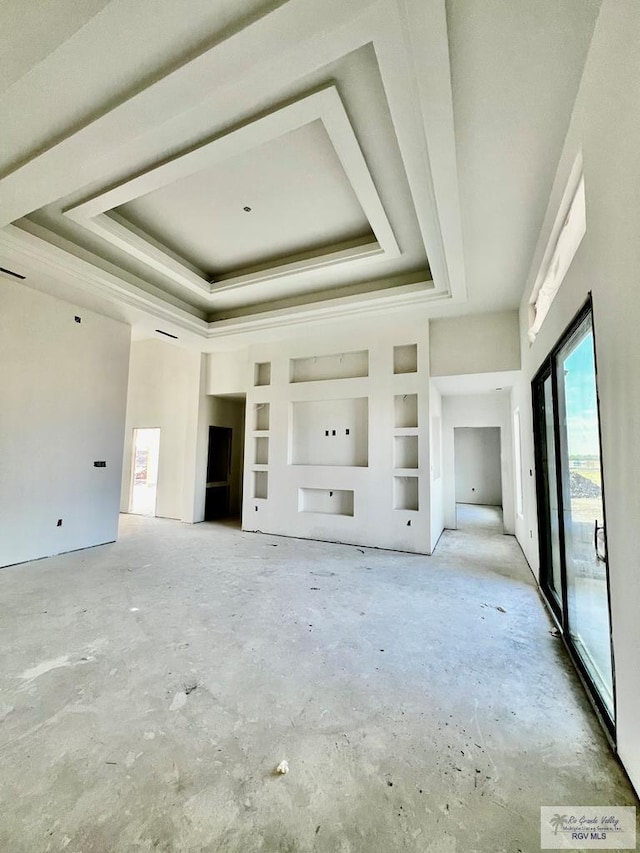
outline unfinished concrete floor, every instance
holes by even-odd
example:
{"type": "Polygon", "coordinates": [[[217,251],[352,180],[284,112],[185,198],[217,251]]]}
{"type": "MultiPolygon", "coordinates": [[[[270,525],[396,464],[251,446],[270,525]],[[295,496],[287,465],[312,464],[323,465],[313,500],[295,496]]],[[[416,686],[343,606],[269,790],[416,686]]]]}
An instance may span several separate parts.
{"type": "Polygon", "coordinates": [[[636,805],[633,793],[609,750],[545,614],[516,541],[496,531],[496,513],[461,509],[461,530],[444,533],[434,558],[251,534],[221,524],[186,526],[167,520],[123,516],[120,542],[0,571],[2,673],[0,708],[0,849],[3,853],[173,851],[384,853],[538,852],[540,805],[636,805]],[[290,763],[288,776],[273,774],[282,758],[290,763]]]}

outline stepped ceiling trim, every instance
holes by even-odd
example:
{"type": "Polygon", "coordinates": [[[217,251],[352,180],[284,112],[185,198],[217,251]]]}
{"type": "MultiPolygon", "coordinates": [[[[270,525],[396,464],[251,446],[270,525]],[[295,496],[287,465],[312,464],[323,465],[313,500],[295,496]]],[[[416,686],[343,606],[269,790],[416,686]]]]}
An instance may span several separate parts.
{"type": "Polygon", "coordinates": [[[188,290],[207,295],[241,287],[248,288],[271,278],[296,274],[306,270],[371,256],[400,257],[398,244],[336,87],[330,86],[296,101],[155,167],[64,211],[66,216],[176,281],[188,290]],[[246,152],[317,120],[321,121],[331,141],[353,190],[363,209],[376,240],[344,249],[338,248],[295,262],[275,264],[257,272],[226,277],[222,280],[212,281],[195,271],[192,264],[159,245],[113,209],[154,191],[246,152]]]}

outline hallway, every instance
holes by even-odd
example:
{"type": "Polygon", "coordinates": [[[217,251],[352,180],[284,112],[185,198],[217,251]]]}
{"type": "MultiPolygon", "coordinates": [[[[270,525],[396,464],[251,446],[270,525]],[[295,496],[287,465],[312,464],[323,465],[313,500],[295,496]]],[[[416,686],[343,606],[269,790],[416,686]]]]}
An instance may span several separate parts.
{"type": "Polygon", "coordinates": [[[515,538],[489,531],[495,520],[445,532],[433,557],[243,533],[226,524],[185,525],[162,519],[122,516],[120,542],[0,571],[0,597],[5,604],[0,639],[5,656],[0,677],[0,785],[5,805],[0,816],[0,849],[13,853],[163,851],[295,852],[532,853],[539,850],[540,805],[636,805],[632,791],[609,749],[542,606],[515,538]],[[291,772],[279,777],[273,770],[284,758],[291,772]]]}

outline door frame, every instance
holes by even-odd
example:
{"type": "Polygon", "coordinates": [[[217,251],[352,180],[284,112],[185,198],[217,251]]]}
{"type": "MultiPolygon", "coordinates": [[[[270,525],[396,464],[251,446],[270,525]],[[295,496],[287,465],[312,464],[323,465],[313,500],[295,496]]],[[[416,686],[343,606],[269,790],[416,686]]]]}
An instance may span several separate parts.
{"type": "Polygon", "coordinates": [[[597,346],[592,294],[589,290],[587,299],[566,327],[558,340],[539,368],[531,383],[536,481],[536,490],[539,542],[540,587],[546,602],[560,629],[564,643],[584,685],[588,696],[614,745],[616,740],[617,701],[615,659],[612,635],[612,621],[609,555],[606,538],[608,531],[605,492],[605,483],[602,453],[602,431],[600,413],[600,398],[598,388],[597,346]],[[605,536],[605,574],[607,586],[607,602],[609,618],[609,641],[612,669],[613,720],[592,681],[591,676],[576,649],[570,634],[568,620],[568,600],[562,479],[565,475],[561,452],[557,366],[557,358],[560,352],[577,332],[581,324],[590,316],[593,338],[596,403],[600,452],[599,456],[605,536]],[[562,604],[560,608],[548,582],[554,567],[550,562],[550,521],[547,504],[541,437],[545,425],[541,421],[541,408],[539,404],[544,381],[551,377],[555,461],[556,465],[556,492],[559,528],[561,591],[562,604]]]}

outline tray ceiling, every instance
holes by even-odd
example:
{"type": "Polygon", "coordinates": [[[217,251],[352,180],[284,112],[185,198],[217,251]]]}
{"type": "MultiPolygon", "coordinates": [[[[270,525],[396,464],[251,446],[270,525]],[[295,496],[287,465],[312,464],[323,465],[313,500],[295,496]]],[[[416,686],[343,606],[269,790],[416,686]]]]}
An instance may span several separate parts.
{"type": "MultiPolygon", "coordinates": [[[[431,80],[441,139],[433,141],[435,148],[453,140],[449,70],[446,61],[446,24],[443,3],[394,0],[319,3],[315,0],[292,0],[270,6],[249,4],[243,17],[238,6],[223,5],[227,16],[237,10],[236,24],[216,34],[208,13],[211,42],[168,72],[126,88],[84,123],[67,127],[52,144],[27,156],[0,179],[0,219],[5,247],[18,259],[48,263],[50,275],[77,283],[84,269],[84,293],[125,302],[205,339],[237,323],[292,322],[334,308],[365,311],[465,293],[459,266],[453,287],[451,274],[460,259],[456,193],[446,201],[447,184],[455,187],[455,161],[443,151],[442,199],[454,214],[443,228],[431,166],[422,103],[412,70],[412,25],[430,31],[425,44],[445,49],[441,72],[431,80]]],[[[97,15],[65,41],[62,50],[82,57],[91,45],[101,51],[98,17],[106,33],[127,10],[120,3],[96,4],[97,15]]],[[[87,88],[99,92],[103,82],[99,65],[87,78],[87,88]]],[[[55,51],[42,61],[60,74],[59,57],[55,51]]],[[[205,15],[204,5],[194,1],[194,12],[205,15]]]]}
{"type": "MultiPolygon", "coordinates": [[[[466,93],[479,105],[492,104],[493,67],[477,55],[490,35],[507,44],[518,34],[518,13],[505,18],[498,0],[483,5],[491,19],[469,30],[466,3],[424,0],[188,0],[188,16],[174,0],[91,0],[81,12],[73,2],[21,4],[12,1],[7,13],[0,11],[0,46],[21,43],[29,31],[29,48],[0,69],[0,108],[5,116],[0,164],[0,265],[27,275],[25,283],[103,310],[110,304],[129,322],[165,329],[204,348],[231,335],[353,314],[423,307],[429,311],[463,310],[468,301],[460,197],[475,218],[466,223],[476,302],[519,289],[504,258],[517,256],[522,268],[528,248],[522,238],[505,253],[505,241],[490,230],[498,215],[514,232],[541,215],[544,191],[520,186],[517,206],[509,194],[515,158],[491,158],[491,145],[502,152],[511,142],[500,137],[500,123],[483,120],[486,110],[470,113],[466,93]],[[509,32],[493,24],[507,21],[509,32]]],[[[570,0],[536,3],[536,34],[561,6],[568,25],[562,30],[572,81],[578,80],[598,2],[591,0],[584,23],[570,0]]],[[[538,61],[539,44],[525,42],[514,61],[501,49],[500,80],[512,80],[515,93],[527,74],[538,86],[545,67],[559,69],[550,56],[538,61]]],[[[536,123],[556,126],[569,115],[573,82],[560,92],[557,85],[545,86],[544,110],[537,104],[536,123]]],[[[541,146],[517,168],[531,178],[552,172],[555,148],[541,146]]]]}

